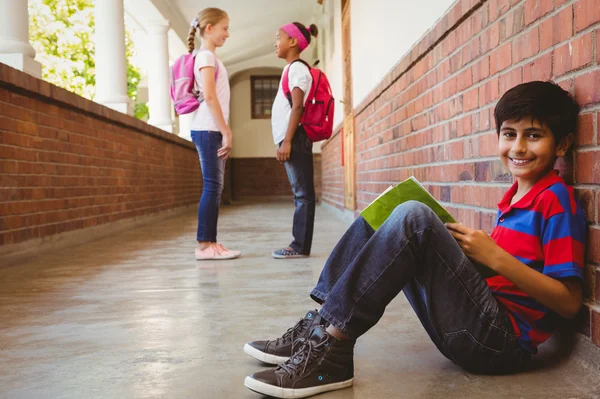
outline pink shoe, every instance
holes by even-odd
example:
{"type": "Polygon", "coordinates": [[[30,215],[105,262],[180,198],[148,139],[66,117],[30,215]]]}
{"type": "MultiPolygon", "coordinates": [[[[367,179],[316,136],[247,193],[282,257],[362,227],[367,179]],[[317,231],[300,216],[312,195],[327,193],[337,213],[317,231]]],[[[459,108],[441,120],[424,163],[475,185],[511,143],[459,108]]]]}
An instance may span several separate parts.
{"type": "Polygon", "coordinates": [[[234,259],[240,256],[242,252],[229,250],[220,244],[216,243],[212,243],[211,245],[203,250],[195,250],[195,256],[196,260],[219,260],[234,259]]]}

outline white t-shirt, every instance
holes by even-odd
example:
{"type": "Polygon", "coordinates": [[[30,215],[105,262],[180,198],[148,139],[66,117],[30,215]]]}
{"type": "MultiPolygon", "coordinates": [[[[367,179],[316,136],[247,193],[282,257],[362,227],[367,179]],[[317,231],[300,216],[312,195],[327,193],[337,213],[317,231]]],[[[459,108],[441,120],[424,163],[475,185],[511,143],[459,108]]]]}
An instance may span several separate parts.
{"type": "MultiPolygon", "coordinates": [[[[218,75],[215,84],[216,95],[218,100],[226,123],[228,122],[230,103],[230,89],[228,75],[223,63],[217,58],[215,54],[208,50],[202,50],[196,55],[194,65],[194,72],[197,88],[200,92],[203,92],[203,86],[201,72],[201,68],[208,66],[214,67],[218,64],[218,75]]],[[[200,131],[210,130],[211,131],[218,131],[220,130],[214,120],[207,103],[203,100],[194,114],[191,126],[191,130],[200,131]]]]}
{"type": "MultiPolygon", "coordinates": [[[[288,127],[291,111],[291,106],[288,99],[283,92],[282,83],[282,78],[279,84],[279,88],[273,104],[271,116],[273,140],[277,144],[284,140],[288,127]]],[[[310,89],[312,85],[312,76],[307,66],[300,62],[295,62],[284,67],[284,75],[287,69],[289,69],[288,79],[290,94],[295,87],[300,88],[304,93],[304,104],[308,97],[310,89]]]]}

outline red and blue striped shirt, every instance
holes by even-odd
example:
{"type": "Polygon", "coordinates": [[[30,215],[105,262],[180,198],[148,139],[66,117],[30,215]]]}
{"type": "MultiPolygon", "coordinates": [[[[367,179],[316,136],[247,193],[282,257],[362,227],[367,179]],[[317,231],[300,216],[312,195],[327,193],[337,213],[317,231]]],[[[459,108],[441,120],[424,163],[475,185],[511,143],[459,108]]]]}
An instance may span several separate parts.
{"type": "MultiPolygon", "coordinates": [[[[552,171],[536,183],[526,195],[511,206],[511,200],[517,191],[516,181],[498,204],[499,210],[491,237],[498,245],[527,266],[552,278],[561,279],[574,277],[583,281],[584,269],[584,253],[587,227],[583,211],[574,196],[573,188],[565,184],[556,171],[552,171]]],[[[537,346],[550,337],[558,320],[559,316],[522,291],[518,287],[503,276],[494,276],[486,280],[498,301],[506,307],[520,345],[532,353],[537,353],[537,346]]]]}

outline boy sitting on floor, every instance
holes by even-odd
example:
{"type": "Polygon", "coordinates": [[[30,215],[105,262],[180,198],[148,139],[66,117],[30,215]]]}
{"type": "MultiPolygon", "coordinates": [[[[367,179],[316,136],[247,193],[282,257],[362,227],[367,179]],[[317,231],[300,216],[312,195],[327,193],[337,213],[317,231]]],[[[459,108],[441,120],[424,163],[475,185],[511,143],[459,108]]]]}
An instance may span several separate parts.
{"type": "Polygon", "coordinates": [[[276,368],[258,372],[246,378],[245,385],[253,391],[281,398],[300,398],[351,386],[353,382],[353,350],[356,340],[378,322],[388,304],[402,290],[428,334],[442,354],[466,370],[487,373],[512,373],[523,369],[540,344],[549,338],[560,317],[572,319],[581,307],[586,223],[583,212],[572,191],[553,169],[556,159],[565,155],[573,142],[579,108],[570,95],[556,84],[549,82],[531,82],[516,86],[504,94],[495,109],[499,156],[514,178],[514,183],[498,204],[499,210],[491,236],[460,224],[443,224],[433,211],[421,203],[412,201],[399,205],[376,232],[359,216],[333,250],[310,297],[323,306],[319,311],[313,311],[276,341],[251,341],[243,347],[246,353],[266,363],[279,364],[276,368]],[[486,279],[476,270],[475,263],[483,264],[498,275],[486,279]]]}

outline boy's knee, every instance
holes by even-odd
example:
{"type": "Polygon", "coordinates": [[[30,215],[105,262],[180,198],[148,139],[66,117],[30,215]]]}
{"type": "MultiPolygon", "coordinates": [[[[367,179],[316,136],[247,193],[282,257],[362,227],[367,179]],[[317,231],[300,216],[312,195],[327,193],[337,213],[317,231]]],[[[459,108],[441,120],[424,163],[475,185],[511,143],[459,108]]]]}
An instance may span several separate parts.
{"type": "Polygon", "coordinates": [[[410,200],[412,201],[407,201],[397,206],[392,213],[392,217],[397,218],[402,218],[417,219],[425,221],[430,220],[433,218],[437,217],[433,211],[426,205],[418,201],[410,200]]]}

